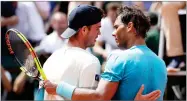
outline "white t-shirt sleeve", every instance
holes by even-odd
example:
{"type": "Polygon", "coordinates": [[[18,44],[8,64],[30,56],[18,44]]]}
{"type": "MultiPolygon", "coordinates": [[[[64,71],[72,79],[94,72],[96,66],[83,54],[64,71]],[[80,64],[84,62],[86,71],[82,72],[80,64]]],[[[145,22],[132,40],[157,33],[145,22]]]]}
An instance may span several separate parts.
{"type": "Polygon", "coordinates": [[[93,63],[89,65],[88,65],[85,67],[83,69],[80,74],[79,85],[79,87],[87,88],[91,89],[95,89],[98,85],[99,80],[98,79],[99,75],[100,77],[100,67],[99,63],[93,63]]]}

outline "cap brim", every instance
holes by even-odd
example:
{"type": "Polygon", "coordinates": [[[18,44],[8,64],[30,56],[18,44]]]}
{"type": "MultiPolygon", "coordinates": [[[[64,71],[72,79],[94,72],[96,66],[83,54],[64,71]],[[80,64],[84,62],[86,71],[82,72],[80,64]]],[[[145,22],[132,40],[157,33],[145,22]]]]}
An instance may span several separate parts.
{"type": "Polygon", "coordinates": [[[66,39],[69,38],[75,34],[76,34],[77,31],[74,30],[70,28],[67,28],[61,35],[61,37],[66,38],[66,39]]]}

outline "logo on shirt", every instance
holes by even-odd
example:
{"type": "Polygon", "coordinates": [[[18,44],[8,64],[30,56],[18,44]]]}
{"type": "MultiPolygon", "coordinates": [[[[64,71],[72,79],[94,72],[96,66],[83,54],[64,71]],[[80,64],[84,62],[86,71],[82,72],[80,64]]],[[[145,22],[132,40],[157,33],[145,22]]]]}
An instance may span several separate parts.
{"type": "Polygon", "coordinates": [[[100,80],[100,75],[98,74],[95,75],[95,80],[98,81],[100,80]]]}

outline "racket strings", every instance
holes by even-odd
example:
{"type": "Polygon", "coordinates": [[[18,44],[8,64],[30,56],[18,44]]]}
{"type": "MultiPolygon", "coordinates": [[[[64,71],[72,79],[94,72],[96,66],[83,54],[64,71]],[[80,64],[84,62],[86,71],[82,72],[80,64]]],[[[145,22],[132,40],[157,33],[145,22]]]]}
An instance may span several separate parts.
{"type": "Polygon", "coordinates": [[[38,73],[38,69],[36,67],[36,63],[35,65],[34,59],[31,54],[30,51],[25,44],[21,38],[14,32],[10,31],[9,35],[9,39],[11,46],[11,47],[14,52],[14,56],[15,54],[16,59],[20,65],[21,65],[24,70],[24,72],[28,75],[33,77],[37,77],[39,72],[38,73]]]}
{"type": "Polygon", "coordinates": [[[36,77],[38,74],[38,69],[37,69],[33,58],[31,54],[29,56],[28,54],[27,60],[26,58],[24,66],[27,71],[34,77],[36,77]]]}

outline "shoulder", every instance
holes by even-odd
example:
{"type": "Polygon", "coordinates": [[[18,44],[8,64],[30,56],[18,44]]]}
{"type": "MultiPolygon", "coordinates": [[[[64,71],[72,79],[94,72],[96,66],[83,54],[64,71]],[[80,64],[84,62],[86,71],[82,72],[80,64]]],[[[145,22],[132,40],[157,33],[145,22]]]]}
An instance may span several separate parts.
{"type": "Polygon", "coordinates": [[[77,58],[85,61],[85,62],[92,63],[98,63],[99,61],[96,56],[95,56],[89,52],[89,51],[78,48],[75,48],[71,50],[73,54],[77,56],[77,58]]]}
{"type": "Polygon", "coordinates": [[[155,57],[158,58],[154,60],[156,61],[157,60],[159,65],[166,68],[166,64],[165,64],[164,60],[157,56],[155,57]]]}
{"type": "Polygon", "coordinates": [[[128,59],[128,58],[132,52],[129,50],[122,50],[118,49],[113,51],[109,54],[108,59],[115,57],[118,57],[120,59],[128,59]]]}
{"type": "Polygon", "coordinates": [[[98,58],[93,55],[86,50],[80,49],[81,48],[76,48],[72,50],[73,52],[71,53],[75,56],[72,56],[77,63],[78,64],[82,67],[81,68],[85,70],[86,68],[86,70],[91,69],[93,71],[101,70],[100,69],[101,66],[99,61],[98,58]]]}
{"type": "Polygon", "coordinates": [[[131,50],[115,50],[114,52],[113,50],[107,58],[107,64],[109,67],[113,66],[111,67],[125,68],[126,65],[130,64],[134,61],[135,55],[131,50]]]}
{"type": "Polygon", "coordinates": [[[106,66],[112,67],[116,68],[114,67],[123,67],[123,65],[127,62],[128,58],[126,57],[129,55],[125,54],[126,52],[126,50],[114,50],[116,51],[112,51],[108,57],[107,60],[107,65],[106,66]]]}

